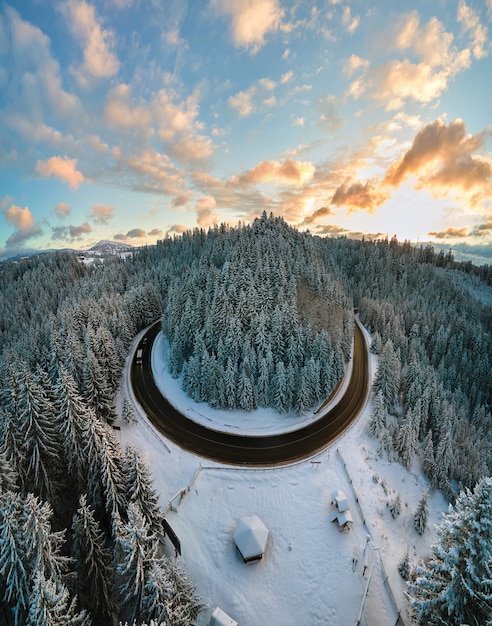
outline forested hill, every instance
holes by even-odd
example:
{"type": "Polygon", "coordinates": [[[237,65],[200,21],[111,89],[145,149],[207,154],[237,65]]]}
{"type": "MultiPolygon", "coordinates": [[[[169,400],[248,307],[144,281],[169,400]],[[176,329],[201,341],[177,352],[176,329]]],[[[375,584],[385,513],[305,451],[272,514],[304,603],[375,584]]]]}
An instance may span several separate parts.
{"type": "MultiPolygon", "coordinates": [[[[373,335],[372,350],[379,354],[370,431],[381,440],[381,454],[409,466],[419,457],[431,482],[453,500],[460,486],[473,487],[480,477],[492,475],[491,363],[492,345],[492,290],[470,266],[458,267],[451,257],[391,240],[375,242],[321,238],[296,231],[280,219],[264,215],[250,225],[212,227],[208,232],[197,229],[143,249],[124,260],[113,256],[98,267],[83,267],[72,254],[49,254],[17,264],[0,263],[0,602],[0,624],[34,624],[40,615],[55,615],[69,624],[144,622],[192,623],[200,607],[191,585],[171,560],[158,556],[162,517],[147,469],[135,449],[121,450],[110,426],[115,416],[114,402],[133,337],[151,322],[161,318],[171,341],[173,372],[182,371],[192,394],[205,392],[193,381],[193,360],[207,371],[230,367],[238,394],[221,397],[217,384],[208,390],[210,402],[272,404],[282,411],[289,406],[302,410],[314,401],[308,393],[324,395],[329,387],[327,367],[333,365],[330,376],[336,378],[349,354],[354,306],[373,335]],[[303,403],[278,393],[282,367],[287,381],[315,380],[314,386],[296,389],[303,403]]],[[[122,419],[132,420],[132,405],[122,401],[122,419]]],[[[197,381],[210,383],[202,370],[197,381]]]]}
{"type": "Polygon", "coordinates": [[[162,327],[170,342],[169,365],[171,373],[176,376],[183,371],[183,387],[196,401],[208,401],[213,407],[248,410],[271,406],[282,412],[294,409],[299,414],[328,397],[342,375],[350,354],[353,332],[353,306],[334,274],[332,265],[327,263],[318,241],[289,227],[281,219],[269,219],[264,215],[251,225],[207,234],[191,263],[169,284],[162,327]]]}

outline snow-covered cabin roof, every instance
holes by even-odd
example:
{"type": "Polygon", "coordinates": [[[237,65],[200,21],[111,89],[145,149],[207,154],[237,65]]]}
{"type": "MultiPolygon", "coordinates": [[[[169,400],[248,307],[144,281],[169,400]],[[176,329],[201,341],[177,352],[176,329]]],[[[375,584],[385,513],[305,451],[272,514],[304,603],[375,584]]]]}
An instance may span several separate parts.
{"type": "Polygon", "coordinates": [[[349,509],[349,505],[347,497],[342,490],[337,490],[331,494],[331,501],[333,505],[337,506],[338,510],[342,512],[349,509]]]}
{"type": "Polygon", "coordinates": [[[234,620],[221,609],[218,607],[216,607],[212,614],[209,622],[209,626],[238,626],[238,623],[234,620]]]}
{"type": "Polygon", "coordinates": [[[257,515],[252,515],[241,518],[238,523],[233,536],[234,541],[245,562],[262,559],[269,533],[268,529],[262,521],[257,515]]]}

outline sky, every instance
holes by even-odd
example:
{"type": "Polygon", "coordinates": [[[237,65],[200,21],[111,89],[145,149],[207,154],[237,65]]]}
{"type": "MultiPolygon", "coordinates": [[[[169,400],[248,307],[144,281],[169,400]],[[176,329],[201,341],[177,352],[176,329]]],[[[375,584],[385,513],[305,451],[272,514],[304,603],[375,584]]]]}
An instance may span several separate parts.
{"type": "Polygon", "coordinates": [[[389,236],[418,243],[431,241],[481,262],[492,262],[492,48],[492,0],[444,0],[389,3],[354,0],[165,0],[18,0],[0,3],[0,259],[28,249],[71,248],[86,249],[102,238],[142,246],[196,227],[207,229],[216,223],[250,222],[264,211],[284,218],[289,224],[317,235],[377,238],[389,236]]]}

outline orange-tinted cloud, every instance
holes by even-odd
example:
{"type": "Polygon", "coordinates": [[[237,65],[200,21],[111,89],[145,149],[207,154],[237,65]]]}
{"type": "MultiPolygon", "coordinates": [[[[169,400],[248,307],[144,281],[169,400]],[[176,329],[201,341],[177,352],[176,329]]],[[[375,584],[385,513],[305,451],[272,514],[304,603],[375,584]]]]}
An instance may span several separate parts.
{"type": "Polygon", "coordinates": [[[412,174],[419,174],[425,171],[431,166],[438,164],[448,166],[458,163],[464,157],[470,157],[471,152],[476,150],[484,143],[479,135],[467,136],[464,121],[458,119],[446,125],[438,118],[436,121],[426,126],[417,133],[411,147],[400,160],[393,164],[388,170],[383,183],[396,187],[412,174]]]}
{"type": "Polygon", "coordinates": [[[109,220],[114,217],[114,213],[115,207],[111,205],[106,206],[100,205],[91,205],[90,217],[94,222],[96,224],[100,225],[107,224],[109,220]]]}
{"type": "Polygon", "coordinates": [[[283,12],[277,0],[212,0],[212,6],[219,12],[229,16],[232,22],[232,32],[234,43],[239,47],[245,47],[255,54],[264,44],[266,35],[277,30],[281,23],[283,12]]]}
{"type": "Polygon", "coordinates": [[[210,226],[219,221],[220,217],[219,215],[213,212],[213,210],[216,206],[216,201],[214,197],[210,195],[205,197],[198,200],[195,207],[197,215],[197,221],[198,225],[202,227],[206,227],[210,226]]]}
{"type": "Polygon", "coordinates": [[[71,189],[76,190],[85,179],[83,174],[76,169],[77,160],[59,156],[54,156],[44,161],[38,160],[36,166],[36,170],[41,176],[58,178],[69,185],[71,189]]]}
{"type": "Polygon", "coordinates": [[[230,179],[228,183],[233,186],[245,186],[253,184],[276,182],[280,184],[284,183],[296,185],[301,185],[308,181],[313,177],[315,170],[315,166],[309,162],[296,161],[292,159],[288,159],[283,162],[269,161],[263,161],[253,168],[237,176],[230,179]]]}
{"type": "Polygon", "coordinates": [[[437,232],[433,231],[428,233],[429,236],[433,236],[439,239],[448,239],[468,237],[469,233],[467,227],[459,228],[448,227],[446,230],[437,232]]]}
{"type": "Polygon", "coordinates": [[[382,185],[397,187],[413,174],[417,178],[416,189],[428,189],[436,196],[446,196],[450,191],[459,194],[465,194],[468,204],[475,206],[492,193],[492,164],[486,159],[473,153],[484,145],[484,134],[467,135],[464,122],[459,119],[446,124],[439,119],[418,132],[410,149],[396,162],[389,166],[382,185]]]}
{"type": "Polygon", "coordinates": [[[305,217],[303,223],[304,225],[311,224],[315,222],[319,219],[330,215],[334,215],[334,211],[330,207],[324,206],[315,211],[310,215],[305,217]]]}
{"type": "Polygon", "coordinates": [[[8,223],[9,223],[15,227],[14,231],[9,237],[6,242],[6,247],[9,248],[23,243],[28,239],[42,233],[40,226],[36,222],[33,215],[28,207],[21,207],[14,204],[3,210],[4,215],[8,223]]]}
{"type": "Polygon", "coordinates": [[[58,218],[62,219],[67,216],[69,215],[71,210],[69,205],[68,204],[64,202],[59,202],[53,209],[54,213],[56,214],[58,218]]]}
{"type": "Polygon", "coordinates": [[[367,181],[363,183],[359,181],[345,182],[336,189],[331,200],[331,204],[338,206],[343,206],[348,207],[349,211],[364,210],[372,212],[386,201],[390,196],[390,194],[379,189],[374,181],[367,181]]]}

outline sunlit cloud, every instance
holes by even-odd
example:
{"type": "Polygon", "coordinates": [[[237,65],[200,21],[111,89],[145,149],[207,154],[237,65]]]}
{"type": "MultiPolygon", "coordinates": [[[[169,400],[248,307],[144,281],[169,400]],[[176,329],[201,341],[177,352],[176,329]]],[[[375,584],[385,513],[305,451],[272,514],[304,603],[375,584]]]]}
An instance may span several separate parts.
{"type": "Polygon", "coordinates": [[[14,231],[8,238],[6,242],[6,248],[10,248],[25,243],[25,241],[37,235],[41,234],[42,231],[40,226],[36,222],[33,215],[28,207],[21,207],[15,204],[3,209],[3,213],[7,222],[13,226],[14,226],[14,231]]]}
{"type": "Polygon", "coordinates": [[[83,0],[68,0],[62,9],[71,30],[82,47],[84,60],[81,66],[73,71],[81,84],[87,84],[88,78],[110,78],[117,73],[120,65],[117,57],[113,51],[115,38],[113,32],[102,27],[97,18],[94,6],[83,0]]]}
{"type": "Polygon", "coordinates": [[[166,232],[166,236],[170,235],[171,233],[182,234],[186,232],[187,232],[188,228],[186,226],[179,224],[172,224],[174,225],[170,226],[166,232]]]}
{"type": "Polygon", "coordinates": [[[456,228],[450,227],[443,231],[433,231],[428,233],[429,236],[432,236],[438,239],[449,239],[462,238],[467,237],[469,233],[467,227],[460,228],[456,228]]]}
{"type": "Polygon", "coordinates": [[[390,193],[381,190],[378,186],[377,182],[369,180],[364,183],[357,181],[349,181],[345,182],[336,189],[331,200],[331,204],[338,207],[347,207],[350,212],[358,210],[365,210],[371,213],[389,199],[390,193]]]}
{"type": "Polygon", "coordinates": [[[345,5],[342,17],[342,24],[346,27],[347,31],[351,34],[358,28],[360,22],[360,18],[356,16],[356,17],[352,16],[350,7],[345,5]]]}
{"type": "Polygon", "coordinates": [[[437,99],[448,86],[451,79],[457,74],[470,66],[471,58],[469,49],[458,50],[453,44],[454,36],[450,33],[446,32],[441,22],[433,16],[426,24],[421,25],[418,13],[414,11],[403,16],[397,24],[393,46],[398,50],[411,52],[421,58],[420,62],[415,63],[406,58],[402,60],[393,60],[369,69],[364,75],[351,83],[346,94],[357,99],[366,94],[382,104],[388,110],[400,110],[407,100],[428,104],[437,99]]]}
{"type": "Polygon", "coordinates": [[[265,38],[268,33],[274,32],[279,28],[284,13],[277,0],[212,0],[211,4],[218,12],[226,15],[231,19],[232,27],[232,37],[236,46],[246,48],[254,54],[265,44],[265,38]]]}
{"type": "Polygon", "coordinates": [[[256,92],[256,88],[254,85],[245,90],[246,91],[241,91],[234,95],[229,97],[228,102],[229,106],[235,109],[240,117],[246,117],[250,115],[254,111],[254,107],[252,99],[256,92]]]}
{"type": "Polygon", "coordinates": [[[59,219],[63,219],[69,215],[70,215],[71,210],[70,205],[65,202],[61,202],[54,206],[53,211],[55,214],[59,219]]]}
{"type": "Polygon", "coordinates": [[[344,74],[349,77],[350,77],[355,73],[360,70],[366,70],[369,66],[369,61],[358,56],[353,53],[344,63],[343,68],[344,74]]]}
{"type": "Polygon", "coordinates": [[[85,179],[83,174],[76,169],[77,159],[70,159],[66,156],[54,156],[44,161],[38,160],[35,169],[42,177],[52,177],[57,178],[68,184],[71,189],[76,190],[85,179]]]}
{"type": "MultiPolygon", "coordinates": [[[[428,188],[436,195],[446,195],[448,191],[482,193],[488,195],[492,193],[491,184],[492,164],[484,158],[473,154],[484,145],[483,134],[468,135],[463,121],[459,119],[447,124],[438,119],[420,130],[415,137],[411,147],[401,158],[389,167],[384,180],[384,184],[396,187],[413,174],[417,179],[417,188],[428,188]]],[[[477,195],[473,201],[477,201],[477,195]]]]}
{"type": "Polygon", "coordinates": [[[468,6],[464,0],[460,0],[458,7],[457,20],[462,23],[463,31],[469,33],[471,38],[473,55],[476,59],[480,59],[488,55],[488,51],[487,47],[488,43],[488,31],[487,27],[480,23],[480,19],[477,13],[472,8],[468,6]]]}
{"type": "Polygon", "coordinates": [[[99,225],[103,225],[107,224],[109,220],[114,218],[115,207],[111,205],[106,206],[97,204],[91,206],[89,217],[95,224],[99,225]]]}
{"type": "Polygon", "coordinates": [[[334,215],[334,211],[328,206],[323,206],[304,218],[303,225],[315,223],[319,219],[329,216],[334,215]]]}
{"type": "Polygon", "coordinates": [[[203,198],[199,199],[196,203],[195,209],[197,214],[197,222],[199,226],[204,227],[208,227],[219,221],[220,217],[218,214],[213,212],[216,206],[216,199],[210,195],[203,198]]]}
{"type": "Polygon", "coordinates": [[[154,237],[155,236],[161,236],[163,235],[163,231],[161,229],[155,228],[148,232],[148,236],[154,237]]]}
{"type": "Polygon", "coordinates": [[[305,118],[303,117],[297,117],[293,122],[293,126],[297,126],[300,127],[304,126],[305,122],[305,118]]]}
{"type": "Polygon", "coordinates": [[[282,184],[288,184],[301,185],[308,181],[313,177],[315,170],[315,166],[309,162],[302,162],[288,159],[283,162],[269,161],[264,161],[255,167],[239,175],[229,179],[228,183],[233,186],[245,186],[253,184],[269,183],[272,182],[282,184]]]}

